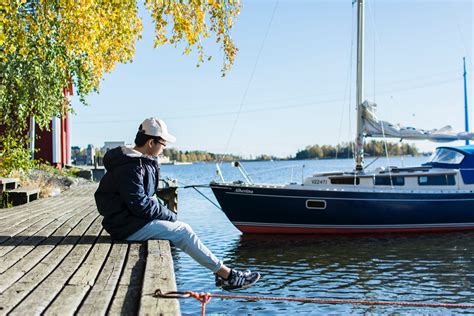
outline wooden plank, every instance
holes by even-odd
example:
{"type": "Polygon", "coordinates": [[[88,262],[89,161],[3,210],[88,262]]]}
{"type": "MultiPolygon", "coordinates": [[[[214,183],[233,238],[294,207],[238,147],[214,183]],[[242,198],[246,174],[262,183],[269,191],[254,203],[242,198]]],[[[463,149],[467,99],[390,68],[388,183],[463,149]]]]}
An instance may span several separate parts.
{"type": "Polygon", "coordinates": [[[12,216],[21,216],[23,214],[40,209],[45,210],[54,203],[60,203],[72,199],[76,200],[81,199],[84,201],[90,201],[94,193],[97,188],[96,184],[92,185],[88,185],[75,187],[68,190],[62,192],[59,196],[44,198],[31,202],[31,203],[4,209],[0,209],[0,224],[7,220],[12,216]]]}
{"type": "Polygon", "coordinates": [[[39,235],[45,232],[38,232],[52,223],[55,222],[59,225],[69,218],[63,216],[76,213],[81,210],[77,209],[84,206],[75,204],[73,201],[59,206],[52,211],[47,213],[32,217],[30,224],[23,227],[16,227],[14,226],[10,229],[2,229],[2,235],[0,239],[5,239],[0,245],[0,258],[7,253],[11,248],[24,242],[24,240],[29,238],[37,234],[39,235]],[[8,251],[4,250],[8,249],[8,251]]]}
{"type": "Polygon", "coordinates": [[[81,264],[98,237],[98,235],[102,229],[99,218],[94,222],[83,236],[82,235],[77,244],[73,245],[72,249],[64,258],[60,265],[55,269],[45,278],[41,282],[25,299],[21,301],[21,304],[13,309],[9,315],[41,314],[44,311],[64,286],[66,282],[74,273],[81,264]]]}
{"type": "Polygon", "coordinates": [[[3,191],[10,189],[14,189],[17,187],[20,180],[19,178],[10,178],[0,177],[0,193],[3,191]]]}
{"type": "Polygon", "coordinates": [[[31,202],[31,204],[26,204],[0,210],[0,219],[8,219],[12,216],[16,215],[20,216],[23,214],[40,209],[46,209],[55,203],[59,203],[73,199],[73,200],[77,200],[90,201],[94,191],[98,187],[95,185],[93,186],[78,187],[63,192],[61,195],[53,197],[43,198],[36,201],[31,202]],[[88,195],[84,195],[84,193],[88,193],[88,195]]]}
{"type": "MultiPolygon", "coordinates": [[[[67,199],[52,199],[48,202],[43,205],[40,204],[36,205],[36,201],[26,205],[33,207],[31,208],[17,210],[12,214],[7,217],[0,220],[0,228],[4,229],[14,225],[18,225],[22,221],[27,221],[30,223],[37,217],[41,218],[40,215],[43,214],[48,214],[64,205],[68,203],[73,203],[75,202],[67,199]]],[[[14,207],[11,209],[16,209],[19,207],[14,207]]]]}
{"type": "Polygon", "coordinates": [[[8,205],[10,204],[14,206],[22,205],[38,199],[39,197],[40,188],[30,187],[26,187],[24,188],[18,188],[10,190],[3,191],[3,203],[8,205]]]}
{"type": "Polygon", "coordinates": [[[103,268],[99,275],[97,281],[78,310],[77,315],[102,315],[106,314],[112,298],[122,270],[126,256],[128,244],[124,242],[114,242],[111,251],[103,268]]]}
{"type": "MultiPolygon", "coordinates": [[[[89,204],[92,202],[90,200],[84,199],[79,200],[71,198],[67,199],[63,199],[51,198],[47,204],[41,205],[36,205],[31,209],[24,209],[20,210],[15,214],[6,219],[0,221],[0,229],[2,230],[3,236],[8,236],[6,234],[6,230],[13,230],[14,227],[16,231],[22,228],[26,228],[31,225],[36,221],[40,220],[44,217],[53,212],[60,213],[64,205],[71,204],[81,205],[82,204],[89,204]]],[[[35,204],[34,202],[30,204],[35,204]]]]}
{"type": "Polygon", "coordinates": [[[13,189],[7,191],[7,193],[14,193],[18,192],[30,194],[35,194],[40,192],[40,188],[38,187],[22,187],[13,189]]]}
{"type": "Polygon", "coordinates": [[[141,293],[145,266],[146,250],[146,243],[132,243],[130,244],[125,266],[117,287],[116,292],[113,298],[108,314],[113,315],[138,315],[138,309],[141,293]]]}
{"type": "MultiPolygon", "coordinates": [[[[31,205],[36,203],[32,202],[30,205],[33,207],[29,209],[15,210],[15,212],[6,218],[2,219],[0,225],[1,228],[7,228],[13,226],[20,226],[18,225],[25,222],[27,223],[31,222],[35,218],[48,213],[53,209],[57,209],[58,208],[66,203],[71,203],[75,202],[67,199],[61,199],[51,198],[51,200],[43,205],[31,205]],[[51,207],[54,206],[54,208],[51,207]]],[[[14,207],[11,209],[15,209],[18,207],[14,207]]]]}
{"type": "MultiPolygon", "coordinates": [[[[30,237],[39,232],[43,228],[50,224],[51,222],[56,221],[60,218],[67,214],[79,212],[84,209],[84,203],[74,203],[74,201],[70,201],[63,204],[61,204],[50,209],[49,211],[37,216],[31,216],[31,219],[29,223],[20,228],[13,225],[9,226],[14,228],[4,227],[0,226],[0,228],[3,237],[7,237],[10,238],[2,243],[0,243],[0,250],[3,246],[15,244],[15,242],[9,239],[19,239],[19,235],[26,237],[30,237]]],[[[29,217],[26,214],[25,217],[29,217]]]]}
{"type": "MultiPolygon", "coordinates": [[[[56,229],[63,223],[74,215],[76,212],[70,211],[57,218],[46,218],[36,223],[16,236],[12,236],[9,240],[4,243],[0,245],[0,259],[5,256],[12,251],[20,251],[24,253],[27,253],[25,246],[33,247],[37,245],[47,238],[56,229]],[[22,246],[22,249],[18,248],[18,246],[22,246]]],[[[8,267],[2,266],[0,269],[0,273],[4,271],[8,267]]]]}
{"type": "Polygon", "coordinates": [[[108,236],[104,230],[102,233],[88,255],[86,259],[77,270],[71,278],[49,306],[44,314],[49,315],[72,315],[77,309],[86,295],[94,284],[99,272],[102,267],[112,245],[110,236],[108,236]]]}
{"type": "Polygon", "coordinates": [[[73,188],[62,192],[61,195],[54,197],[50,197],[41,199],[34,201],[29,204],[26,204],[9,208],[0,209],[0,220],[7,219],[14,215],[22,214],[29,210],[35,210],[40,208],[44,208],[46,206],[50,206],[53,199],[57,203],[64,200],[65,201],[71,198],[75,198],[79,196],[77,193],[82,188],[83,191],[90,192],[92,189],[98,187],[93,185],[90,189],[89,186],[73,188]]]}
{"type": "Polygon", "coordinates": [[[180,309],[178,299],[160,299],[153,296],[154,292],[158,289],[164,292],[171,291],[176,291],[176,285],[173,262],[169,242],[162,240],[151,240],[147,242],[147,254],[143,285],[141,296],[139,311],[139,315],[154,315],[158,314],[171,315],[180,315],[180,309]]]}
{"type": "MultiPolygon", "coordinates": [[[[47,254],[38,265],[29,271],[25,272],[19,271],[21,273],[25,274],[22,278],[2,292],[0,289],[0,309],[3,313],[7,313],[18,304],[25,297],[58,266],[66,255],[69,253],[76,243],[80,240],[80,236],[90,227],[93,221],[99,223],[100,219],[95,212],[91,212],[85,217],[74,227],[68,227],[67,222],[56,232],[63,232],[62,236],[66,235],[64,231],[69,232],[66,236],[56,248],[55,245],[46,245],[55,248],[51,251],[47,250],[47,254]]],[[[2,277],[0,280],[1,283],[10,283],[12,280],[6,280],[2,277]]],[[[29,264],[28,260],[22,260],[23,264],[29,264]]],[[[18,272],[18,269],[11,269],[7,270],[18,272]]]]}
{"type": "Polygon", "coordinates": [[[112,240],[108,233],[104,230],[86,259],[79,269],[75,273],[72,278],[68,282],[69,285],[94,285],[96,277],[101,269],[109,253],[110,249],[112,245],[112,240]]]}
{"type": "MultiPolygon", "coordinates": [[[[50,241],[45,245],[48,246],[52,243],[58,244],[65,235],[53,235],[60,238],[48,238],[54,231],[56,229],[67,223],[68,226],[73,225],[83,218],[85,215],[77,211],[75,215],[67,219],[65,219],[61,222],[54,223],[50,226],[46,228],[46,232],[49,236],[33,236],[25,246],[17,247],[9,252],[4,256],[0,257],[0,273],[3,273],[19,261],[23,259],[29,252],[35,249],[35,247],[41,243],[45,243],[46,240],[50,241]]],[[[97,215],[96,211],[92,207],[82,209],[92,214],[97,215]]],[[[28,260],[32,260],[29,257],[28,260]]],[[[1,284],[0,289],[1,291],[1,284]]]]}
{"type": "Polygon", "coordinates": [[[69,197],[61,199],[53,198],[49,199],[49,204],[44,205],[44,207],[36,206],[35,211],[29,211],[28,209],[24,209],[8,220],[0,221],[0,231],[3,233],[0,236],[0,243],[4,242],[13,236],[20,233],[24,229],[25,229],[53,213],[61,214],[66,206],[76,204],[76,205],[93,204],[95,203],[91,199],[86,197],[74,198],[69,197]]]}
{"type": "MultiPolygon", "coordinates": [[[[40,221],[50,213],[54,213],[58,216],[63,213],[65,209],[70,207],[75,208],[78,204],[80,207],[82,203],[74,203],[70,204],[66,204],[62,206],[55,207],[53,211],[49,210],[49,212],[44,212],[35,216],[32,216],[30,220],[26,215],[26,218],[20,221],[17,225],[13,225],[2,230],[2,236],[10,238],[20,233],[24,230],[40,221]]],[[[86,204],[87,207],[95,207],[95,205],[91,203],[92,204],[86,204]]]]}
{"type": "Polygon", "coordinates": [[[60,199],[61,197],[57,196],[59,197],[54,197],[41,199],[34,201],[30,204],[26,204],[13,207],[5,208],[0,209],[0,220],[9,219],[12,215],[16,215],[26,209],[34,209],[35,206],[43,207],[48,204],[49,204],[49,199],[60,199]]]}
{"type": "Polygon", "coordinates": [[[54,250],[55,246],[65,241],[64,240],[74,227],[79,221],[83,222],[90,221],[96,216],[95,212],[91,210],[89,214],[86,215],[85,219],[81,221],[81,215],[77,214],[72,218],[63,224],[53,235],[49,237],[20,260],[3,273],[0,282],[0,293],[1,293],[14,283],[21,278],[43,260],[50,252],[54,250]]]}

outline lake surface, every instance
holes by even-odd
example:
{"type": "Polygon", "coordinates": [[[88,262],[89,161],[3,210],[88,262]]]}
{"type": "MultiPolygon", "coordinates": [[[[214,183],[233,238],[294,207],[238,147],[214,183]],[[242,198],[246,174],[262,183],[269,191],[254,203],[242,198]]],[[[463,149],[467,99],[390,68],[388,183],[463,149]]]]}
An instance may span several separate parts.
{"type": "MultiPolygon", "coordinates": [[[[179,189],[179,219],[190,224],[208,247],[229,266],[260,271],[262,279],[253,287],[235,292],[236,294],[287,297],[303,297],[344,299],[387,300],[418,302],[457,303],[474,303],[474,232],[459,233],[359,235],[324,236],[304,235],[242,235],[228,220],[222,212],[192,189],[179,189]]],[[[385,306],[341,305],[308,303],[212,299],[206,308],[208,315],[223,315],[234,314],[247,315],[330,314],[401,313],[420,314],[474,314],[474,310],[458,309],[385,306]]],[[[276,183],[301,182],[302,177],[321,171],[348,170],[353,169],[353,161],[348,159],[338,160],[288,161],[274,162],[249,162],[243,164],[255,182],[276,183]]],[[[230,294],[215,287],[213,274],[196,263],[182,251],[174,249],[173,254],[178,290],[230,294]]],[[[215,177],[215,164],[200,164],[173,166],[162,166],[162,175],[178,179],[181,184],[208,184],[215,177]]],[[[389,165],[406,166],[418,165],[427,159],[423,157],[404,158],[378,159],[370,168],[389,165]]],[[[183,315],[195,315],[200,313],[200,303],[193,299],[180,300],[183,315]]],[[[237,169],[226,163],[221,167],[226,181],[242,179],[237,169]]],[[[202,188],[201,192],[216,202],[210,189],[202,188]]]]}

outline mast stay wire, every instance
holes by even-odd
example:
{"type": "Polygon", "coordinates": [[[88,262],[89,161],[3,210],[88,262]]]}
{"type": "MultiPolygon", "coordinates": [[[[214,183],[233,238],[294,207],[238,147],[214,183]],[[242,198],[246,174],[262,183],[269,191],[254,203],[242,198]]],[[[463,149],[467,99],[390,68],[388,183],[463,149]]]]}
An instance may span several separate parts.
{"type": "Polygon", "coordinates": [[[374,29],[373,36],[374,37],[373,42],[373,102],[376,103],[376,56],[377,58],[376,49],[375,41],[376,39],[376,19],[375,14],[376,16],[375,7],[375,1],[373,7],[372,9],[368,0],[368,10],[371,14],[373,29],[374,29]]]}
{"type": "Polygon", "coordinates": [[[370,16],[370,20],[372,25],[373,35],[373,77],[374,75],[373,82],[373,95],[374,101],[375,103],[376,93],[376,70],[375,72],[376,66],[376,48],[377,46],[382,47],[380,37],[377,30],[375,19],[375,0],[373,5],[374,6],[372,6],[370,1],[367,1],[368,15],[370,16]]]}
{"type": "MultiPolygon", "coordinates": [[[[349,133],[350,135],[351,126],[350,119],[351,105],[352,91],[351,86],[353,71],[352,73],[353,67],[353,57],[354,39],[355,25],[354,21],[355,9],[355,1],[352,2],[351,26],[351,45],[349,59],[349,64],[345,87],[344,97],[341,116],[340,121],[338,137],[338,145],[341,140],[342,128],[344,117],[346,102],[348,99],[349,103],[348,105],[349,109],[349,133]],[[349,97],[346,99],[348,93],[349,93],[349,97]]],[[[339,146],[336,146],[336,150],[335,161],[338,157],[339,146]]],[[[350,150],[348,150],[349,155],[350,150]]]]}
{"type": "Polygon", "coordinates": [[[466,45],[466,43],[463,31],[462,30],[459,22],[460,20],[459,14],[457,13],[455,13],[456,17],[455,19],[459,36],[466,55],[466,56],[470,56],[466,59],[468,59],[468,64],[472,70],[472,49],[471,52],[469,52],[468,45],[466,45]]]}
{"type": "Polygon", "coordinates": [[[227,152],[238,121],[245,101],[256,70],[257,65],[259,61],[265,42],[269,33],[270,28],[275,15],[275,13],[279,3],[279,0],[276,0],[275,3],[270,20],[269,21],[263,40],[258,52],[250,77],[245,90],[234,121],[231,130],[224,152],[218,164],[222,165],[224,159],[227,152]]]}
{"type": "MultiPolygon", "coordinates": [[[[373,91],[373,101],[375,104],[376,98],[376,49],[377,45],[381,46],[380,38],[378,34],[375,19],[375,1],[373,7],[371,6],[370,1],[367,1],[367,5],[373,32],[373,91]]],[[[385,136],[384,125],[382,120],[380,120],[382,131],[382,136],[384,147],[384,149],[388,165],[390,182],[391,188],[394,189],[391,169],[390,164],[390,159],[388,149],[388,141],[385,136]]]]}

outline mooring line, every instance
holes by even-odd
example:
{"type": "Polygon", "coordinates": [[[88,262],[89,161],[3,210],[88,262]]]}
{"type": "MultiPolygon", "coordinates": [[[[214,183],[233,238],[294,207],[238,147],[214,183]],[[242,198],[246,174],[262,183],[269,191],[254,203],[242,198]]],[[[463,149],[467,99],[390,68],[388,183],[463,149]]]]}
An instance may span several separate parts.
{"type": "Polygon", "coordinates": [[[184,298],[194,298],[200,302],[201,302],[201,315],[204,316],[206,304],[213,298],[230,299],[243,299],[255,301],[259,300],[284,301],[328,304],[342,304],[365,305],[389,305],[415,307],[452,308],[469,308],[474,309],[474,304],[439,303],[408,302],[404,301],[382,301],[372,300],[344,299],[329,299],[309,298],[287,297],[256,296],[246,295],[232,295],[208,293],[201,293],[190,291],[181,292],[177,291],[173,292],[162,292],[159,288],[154,292],[154,297],[159,298],[173,299],[184,298]]]}
{"type": "Polygon", "coordinates": [[[185,183],[181,181],[177,181],[185,186],[178,187],[178,188],[189,189],[187,188],[192,188],[207,200],[216,207],[221,210],[223,209],[218,205],[215,203],[203,193],[196,188],[210,188],[210,185],[208,184],[204,184],[188,185],[185,183]]]}
{"type": "Polygon", "coordinates": [[[202,196],[216,207],[221,210],[223,209],[218,205],[215,203],[204,194],[195,187],[193,186],[192,188],[202,196]]]}

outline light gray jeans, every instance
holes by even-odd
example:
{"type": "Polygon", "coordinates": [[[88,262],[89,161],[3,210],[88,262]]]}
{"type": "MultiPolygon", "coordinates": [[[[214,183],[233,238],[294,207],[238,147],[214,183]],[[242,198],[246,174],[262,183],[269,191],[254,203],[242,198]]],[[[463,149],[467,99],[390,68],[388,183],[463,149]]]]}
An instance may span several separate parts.
{"type": "Polygon", "coordinates": [[[153,220],[147,224],[142,228],[128,237],[127,241],[136,241],[155,240],[159,239],[168,240],[174,245],[186,253],[200,264],[215,273],[222,267],[222,263],[200,240],[188,224],[178,221],[174,222],[159,220],[153,220]]]}

